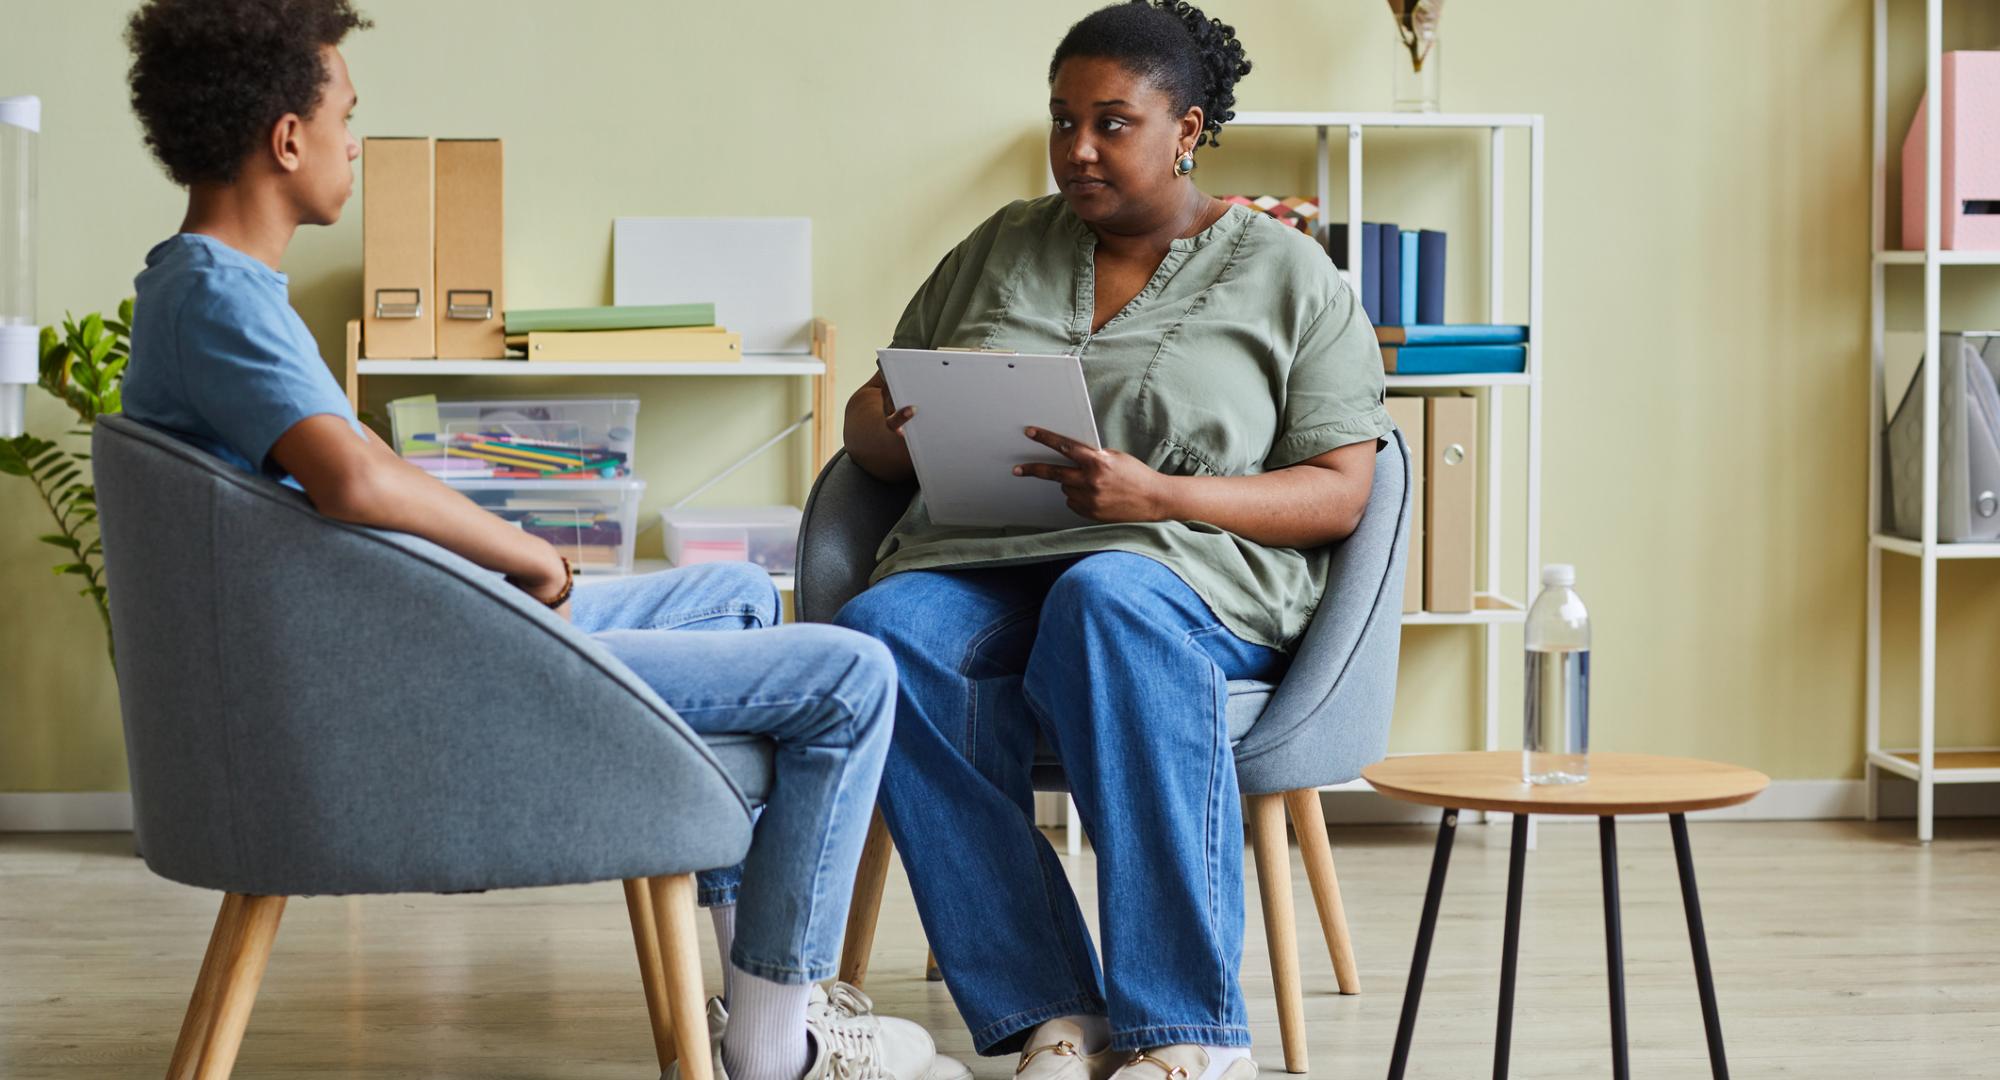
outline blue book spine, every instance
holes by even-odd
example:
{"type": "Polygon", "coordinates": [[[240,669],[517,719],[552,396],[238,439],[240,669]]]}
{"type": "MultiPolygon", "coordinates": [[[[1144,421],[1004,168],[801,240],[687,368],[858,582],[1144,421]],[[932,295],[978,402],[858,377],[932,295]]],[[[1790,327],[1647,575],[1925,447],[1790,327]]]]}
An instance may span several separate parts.
{"type": "Polygon", "coordinates": [[[1361,285],[1363,307],[1371,325],[1386,325],[1382,320],[1382,268],[1379,254],[1381,245],[1379,240],[1384,227],[1375,223],[1363,223],[1361,285]]]}
{"type": "Polygon", "coordinates": [[[1423,324],[1441,324],[1445,322],[1445,306],[1446,232],[1423,229],[1418,235],[1417,309],[1415,322],[1423,324]]]}
{"type": "Polygon", "coordinates": [[[1440,325],[1422,324],[1409,324],[1401,330],[1401,345],[1476,345],[1519,344],[1527,341],[1527,327],[1515,325],[1454,324],[1440,325]]]}
{"type": "Polygon", "coordinates": [[[1396,351],[1396,375],[1519,374],[1525,370],[1525,347],[1520,345],[1405,345],[1396,351]]]}
{"type": "Polygon", "coordinates": [[[1416,322],[1419,294],[1419,235],[1416,231],[1404,230],[1399,233],[1401,250],[1400,256],[1402,311],[1402,325],[1416,322]]]}
{"type": "Polygon", "coordinates": [[[1400,230],[1393,224],[1381,225],[1376,253],[1381,265],[1379,306],[1382,326],[1395,326],[1404,323],[1404,313],[1402,287],[1400,230]]]}

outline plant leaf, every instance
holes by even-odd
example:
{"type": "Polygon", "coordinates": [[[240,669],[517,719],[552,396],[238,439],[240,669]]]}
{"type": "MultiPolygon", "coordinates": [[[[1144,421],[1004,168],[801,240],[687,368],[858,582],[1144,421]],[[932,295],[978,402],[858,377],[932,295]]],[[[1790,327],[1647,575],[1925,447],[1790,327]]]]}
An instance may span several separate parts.
{"type": "Polygon", "coordinates": [[[37,537],[40,542],[67,549],[81,556],[81,543],[74,536],[50,534],[37,537]]]}
{"type": "Polygon", "coordinates": [[[133,321],[135,298],[128,297],[120,302],[117,309],[117,314],[120,321],[128,325],[133,321]]]}
{"type": "Polygon", "coordinates": [[[69,563],[54,568],[53,572],[58,576],[70,574],[87,576],[90,572],[90,568],[82,563],[69,563]]]}

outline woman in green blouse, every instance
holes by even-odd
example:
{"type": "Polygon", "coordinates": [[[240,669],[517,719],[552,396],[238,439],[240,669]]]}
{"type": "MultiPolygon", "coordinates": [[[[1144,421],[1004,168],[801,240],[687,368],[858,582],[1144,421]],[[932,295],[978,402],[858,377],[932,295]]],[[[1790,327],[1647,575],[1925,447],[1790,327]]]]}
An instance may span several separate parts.
{"type": "MultiPolygon", "coordinates": [[[[894,347],[958,347],[1080,355],[1104,449],[1073,444],[1062,432],[1024,431],[1073,463],[1016,468],[1021,483],[1057,483],[1088,525],[1054,530],[948,527],[930,522],[920,492],[882,546],[872,584],[837,620],[886,641],[899,663],[902,696],[880,799],[945,978],[982,1054],[1023,1053],[1021,1080],[1099,1080],[1121,1066],[1139,1080],[1253,1076],[1238,974],[1243,924],[1242,821],[1225,713],[1229,679],[1278,679],[1321,594],[1332,543],[1352,532],[1369,495],[1378,440],[1390,432],[1377,344],[1357,301],[1315,242],[1269,217],[1204,194],[1193,180],[1196,148],[1214,142],[1249,64],[1232,30],[1184,2],[1133,0],[1094,12],[1071,28],[1051,60],[1049,157],[1061,194],[1003,207],[946,256],[912,300],[894,334],[894,347]],[[1060,757],[1097,857],[1103,972],[1059,861],[1032,822],[1031,765],[1039,735],[1060,757]]],[[[847,405],[845,448],[866,471],[891,482],[914,476],[901,430],[924,419],[890,401],[879,372],[847,405]]]]}

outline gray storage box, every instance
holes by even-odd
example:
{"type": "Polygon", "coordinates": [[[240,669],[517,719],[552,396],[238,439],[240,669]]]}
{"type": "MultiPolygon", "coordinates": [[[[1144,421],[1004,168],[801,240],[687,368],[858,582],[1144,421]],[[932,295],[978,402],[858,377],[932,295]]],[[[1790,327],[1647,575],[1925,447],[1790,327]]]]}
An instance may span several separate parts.
{"type": "MultiPolygon", "coordinates": [[[[1953,333],[1940,335],[1939,470],[1938,541],[1945,542],[2000,540],[2000,386],[2000,333],[1953,333]]],[[[1910,539],[1921,539],[1923,442],[1922,362],[1891,417],[1885,435],[1885,493],[1891,531],[1910,539]]]]}

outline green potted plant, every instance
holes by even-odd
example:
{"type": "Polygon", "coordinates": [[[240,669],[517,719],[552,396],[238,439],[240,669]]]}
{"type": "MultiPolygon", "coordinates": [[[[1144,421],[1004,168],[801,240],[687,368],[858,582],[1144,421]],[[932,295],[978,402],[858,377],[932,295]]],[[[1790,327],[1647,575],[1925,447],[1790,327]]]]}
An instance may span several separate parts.
{"type": "MultiPolygon", "coordinates": [[[[107,654],[115,665],[115,645],[109,613],[94,490],[89,478],[89,454],[28,433],[0,441],[0,473],[23,477],[33,484],[57,530],[40,536],[40,540],[64,552],[53,573],[84,579],[79,594],[94,603],[104,627],[107,654]]],[[[80,424],[65,435],[87,440],[96,417],[121,411],[121,387],[130,360],[129,345],[133,300],[120,303],[115,320],[93,312],[80,321],[66,314],[60,336],[54,327],[43,328],[40,343],[39,385],[74,411],[80,424]]]]}

